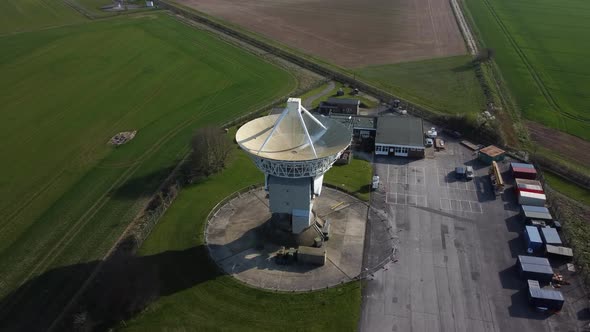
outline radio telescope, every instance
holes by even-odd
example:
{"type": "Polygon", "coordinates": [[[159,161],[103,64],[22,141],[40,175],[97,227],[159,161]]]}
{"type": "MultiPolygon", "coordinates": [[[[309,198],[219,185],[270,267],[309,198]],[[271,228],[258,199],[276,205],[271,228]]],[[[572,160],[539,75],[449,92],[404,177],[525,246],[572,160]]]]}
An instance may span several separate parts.
{"type": "Polygon", "coordinates": [[[236,134],[236,140],[240,147],[249,154],[256,165],[265,175],[265,189],[269,195],[269,206],[273,223],[294,234],[300,234],[313,225],[315,221],[313,210],[314,199],[321,194],[323,176],[351,143],[351,131],[338,121],[323,116],[315,117],[302,106],[300,98],[289,98],[286,107],[282,113],[258,118],[243,125],[236,134]]]}

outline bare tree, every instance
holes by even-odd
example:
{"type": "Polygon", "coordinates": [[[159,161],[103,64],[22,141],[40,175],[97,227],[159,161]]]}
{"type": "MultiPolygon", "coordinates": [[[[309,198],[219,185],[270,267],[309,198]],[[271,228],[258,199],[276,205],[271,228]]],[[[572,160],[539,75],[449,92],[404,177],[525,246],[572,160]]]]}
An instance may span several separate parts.
{"type": "Polygon", "coordinates": [[[225,165],[226,160],[230,153],[232,148],[231,142],[221,129],[214,127],[203,127],[196,131],[191,140],[192,153],[188,161],[189,170],[192,177],[199,176],[208,176],[222,169],[225,165]]]}

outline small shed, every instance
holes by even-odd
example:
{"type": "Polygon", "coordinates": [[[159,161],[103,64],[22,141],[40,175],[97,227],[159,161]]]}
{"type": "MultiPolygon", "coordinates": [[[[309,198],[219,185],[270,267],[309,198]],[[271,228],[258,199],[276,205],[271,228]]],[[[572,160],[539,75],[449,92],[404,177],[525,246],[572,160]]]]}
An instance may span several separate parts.
{"type": "Polygon", "coordinates": [[[538,206],[521,205],[521,212],[525,220],[530,220],[534,219],[541,220],[551,221],[554,219],[553,218],[549,211],[546,207],[538,206]]]}
{"type": "Polygon", "coordinates": [[[552,280],[554,272],[547,258],[529,256],[519,255],[517,261],[517,267],[521,275],[524,279],[528,279],[537,280],[540,282],[548,283],[552,280]]]}
{"type": "Polygon", "coordinates": [[[537,178],[537,174],[536,170],[533,165],[529,164],[521,163],[511,163],[510,167],[514,178],[530,179],[534,179],[533,180],[537,178]]]}
{"type": "Polygon", "coordinates": [[[494,145],[491,145],[479,150],[478,157],[481,161],[489,165],[494,161],[498,162],[504,160],[505,156],[505,151],[499,148],[494,145]]]}
{"type": "Polygon", "coordinates": [[[543,243],[543,241],[537,227],[533,226],[526,226],[524,235],[528,252],[533,253],[538,251],[542,249],[543,243]]]}
{"type": "Polygon", "coordinates": [[[541,229],[541,233],[543,240],[544,243],[546,244],[559,246],[563,244],[556,229],[551,227],[544,227],[542,228],[541,229]]]}

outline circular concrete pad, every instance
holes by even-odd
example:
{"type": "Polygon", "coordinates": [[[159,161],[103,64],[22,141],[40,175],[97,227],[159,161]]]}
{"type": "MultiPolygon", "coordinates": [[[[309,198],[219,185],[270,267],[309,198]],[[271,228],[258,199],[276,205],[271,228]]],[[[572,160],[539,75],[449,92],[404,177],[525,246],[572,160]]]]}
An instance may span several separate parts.
{"type": "Polygon", "coordinates": [[[225,272],[250,285],[261,288],[286,291],[306,291],[334,286],[351,280],[361,273],[366,219],[368,206],[363,202],[340,191],[324,187],[321,196],[315,199],[314,210],[319,217],[331,223],[330,239],[323,244],[328,253],[325,266],[302,265],[295,263],[288,265],[278,265],[274,257],[281,246],[266,240],[259,228],[271,218],[265,191],[262,187],[242,194],[223,205],[209,221],[206,231],[207,244],[211,257],[225,272]]]}

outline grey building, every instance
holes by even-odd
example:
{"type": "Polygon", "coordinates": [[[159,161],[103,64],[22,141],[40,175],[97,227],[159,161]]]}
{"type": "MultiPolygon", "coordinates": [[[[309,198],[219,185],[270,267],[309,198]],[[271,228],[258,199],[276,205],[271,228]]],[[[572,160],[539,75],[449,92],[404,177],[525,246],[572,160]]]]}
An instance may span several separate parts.
{"type": "Polygon", "coordinates": [[[318,108],[319,113],[328,115],[334,113],[343,114],[358,115],[359,111],[360,103],[361,102],[357,99],[337,98],[329,98],[327,101],[321,102],[318,108]]]}
{"type": "Polygon", "coordinates": [[[377,121],[377,117],[367,116],[353,116],[338,114],[336,114],[329,117],[342,123],[349,128],[352,128],[354,138],[365,139],[371,137],[375,137],[376,133],[377,121]]]}
{"type": "Polygon", "coordinates": [[[375,141],[375,155],[390,155],[414,158],[423,158],[425,154],[423,123],[422,119],[413,117],[382,116],[377,119],[377,127],[375,141]]]}

